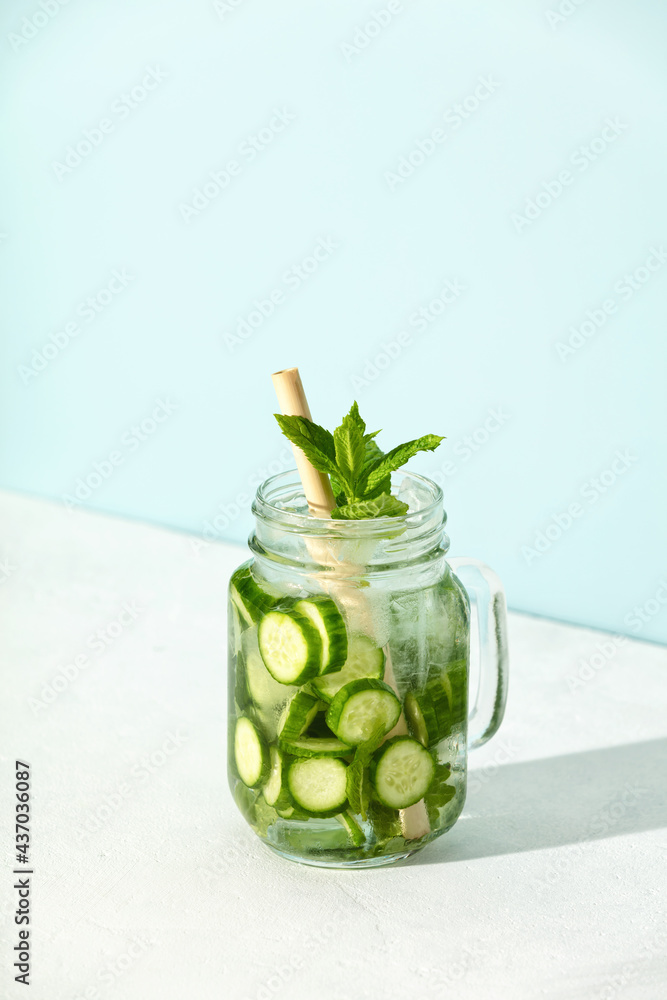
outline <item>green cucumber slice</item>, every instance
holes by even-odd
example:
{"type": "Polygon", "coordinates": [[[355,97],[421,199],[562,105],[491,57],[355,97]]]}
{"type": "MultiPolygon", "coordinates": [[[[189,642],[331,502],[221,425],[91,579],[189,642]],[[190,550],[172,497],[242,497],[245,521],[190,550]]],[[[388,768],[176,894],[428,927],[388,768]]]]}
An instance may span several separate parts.
{"type": "Polygon", "coordinates": [[[346,801],[346,777],[347,767],[341,760],[330,757],[310,757],[293,763],[288,770],[288,788],[295,802],[308,812],[320,815],[336,815],[343,811],[346,801]]]}
{"type": "Polygon", "coordinates": [[[363,634],[356,634],[348,636],[348,652],[346,662],[339,671],[316,678],[311,684],[324,701],[331,702],[339,690],[348,683],[361,677],[367,677],[381,679],[384,674],[385,657],[382,649],[375,645],[369,637],[363,634]]]}
{"type": "Polygon", "coordinates": [[[320,675],[340,670],[347,658],[348,642],[346,627],[339,609],[333,600],[327,597],[313,597],[307,599],[299,600],[295,605],[295,609],[306,616],[318,630],[322,641],[322,655],[319,672],[320,675]]]}
{"type": "Polygon", "coordinates": [[[245,661],[240,649],[234,651],[230,645],[229,666],[231,679],[231,671],[233,670],[233,682],[234,691],[233,693],[237,711],[237,715],[243,714],[250,701],[250,696],[245,667],[245,661]]]}
{"type": "Polygon", "coordinates": [[[284,739],[295,739],[301,736],[308,728],[322,706],[320,699],[301,689],[293,698],[286,708],[282,724],[279,729],[279,736],[284,739]]]}
{"type": "Polygon", "coordinates": [[[404,809],[414,804],[424,797],[434,777],[435,767],[433,758],[429,752],[421,743],[409,736],[396,736],[384,743],[375,754],[371,763],[371,778],[378,800],[386,806],[396,809],[404,809]]]}
{"type": "Polygon", "coordinates": [[[250,565],[244,565],[235,572],[230,581],[230,599],[238,612],[242,623],[247,627],[257,623],[278,601],[277,597],[269,593],[260,586],[253,575],[250,565]]]}
{"type": "MultiPolygon", "coordinates": [[[[263,661],[256,644],[256,633],[254,629],[249,629],[244,632],[244,647],[243,668],[250,701],[247,712],[260,723],[263,732],[269,740],[274,740],[278,732],[278,725],[289,701],[298,692],[298,688],[284,685],[277,682],[268,671],[263,661]]],[[[237,670],[241,671],[241,656],[237,661],[237,670]]]]}
{"type": "Polygon", "coordinates": [[[254,705],[259,708],[268,709],[283,703],[289,695],[285,685],[278,683],[268,671],[257,648],[249,648],[245,655],[245,669],[247,686],[250,697],[254,705]]]}
{"type": "Polygon", "coordinates": [[[260,652],[267,669],[278,683],[289,685],[302,683],[318,674],[322,655],[322,642],[318,630],[306,616],[295,610],[293,606],[285,603],[267,613],[261,619],[258,630],[258,643],[260,652]]]}
{"type": "Polygon", "coordinates": [[[288,802],[283,806],[280,805],[280,801],[276,804],[275,808],[278,815],[282,819],[298,821],[306,821],[311,818],[311,814],[300,807],[295,805],[286,787],[284,794],[288,802]]]}
{"type": "Polygon", "coordinates": [[[268,752],[263,739],[250,719],[246,717],[240,717],[236,724],[234,739],[234,751],[237,770],[241,779],[245,785],[251,788],[255,787],[261,783],[265,777],[268,770],[268,752]]]}
{"type": "Polygon", "coordinates": [[[422,692],[407,692],[404,703],[404,712],[410,733],[426,747],[432,746],[446,737],[451,730],[451,720],[448,697],[442,684],[430,682],[422,692]]]}
{"type": "Polygon", "coordinates": [[[295,739],[279,739],[279,747],[285,752],[298,757],[340,757],[347,756],[352,752],[350,746],[337,739],[300,737],[295,739]]]}
{"type": "Polygon", "coordinates": [[[269,776],[263,788],[263,794],[266,801],[269,805],[273,806],[277,803],[283,789],[283,779],[284,759],[282,754],[277,748],[273,746],[269,748],[270,760],[270,769],[269,776]]]}
{"type": "Polygon", "coordinates": [[[239,653],[242,647],[242,633],[247,626],[247,622],[241,618],[238,608],[234,602],[230,599],[229,603],[228,626],[228,645],[231,655],[235,656],[239,653]]]}
{"type": "Polygon", "coordinates": [[[360,847],[364,845],[365,841],[365,835],[361,828],[349,811],[337,814],[336,818],[341,824],[347,832],[350,840],[354,847],[360,847]]]}
{"type": "Polygon", "coordinates": [[[282,808],[276,807],[276,811],[281,818],[290,819],[295,817],[296,810],[295,806],[290,804],[282,808]]]}
{"type": "Polygon", "coordinates": [[[369,678],[360,678],[344,685],[335,696],[329,707],[326,717],[327,724],[340,740],[352,746],[365,742],[374,736],[379,736],[390,731],[395,725],[401,713],[401,704],[391,687],[382,681],[369,678]]]}

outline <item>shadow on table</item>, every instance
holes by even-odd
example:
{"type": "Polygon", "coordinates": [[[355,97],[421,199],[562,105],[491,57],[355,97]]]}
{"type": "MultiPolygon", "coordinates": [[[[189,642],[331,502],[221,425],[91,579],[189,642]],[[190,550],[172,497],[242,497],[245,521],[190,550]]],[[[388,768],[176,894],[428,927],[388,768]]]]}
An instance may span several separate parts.
{"type": "Polygon", "coordinates": [[[451,831],[414,857],[408,864],[445,863],[587,842],[667,827],[667,739],[663,739],[502,766],[489,773],[483,769],[470,772],[468,796],[463,814],[451,831]]]}

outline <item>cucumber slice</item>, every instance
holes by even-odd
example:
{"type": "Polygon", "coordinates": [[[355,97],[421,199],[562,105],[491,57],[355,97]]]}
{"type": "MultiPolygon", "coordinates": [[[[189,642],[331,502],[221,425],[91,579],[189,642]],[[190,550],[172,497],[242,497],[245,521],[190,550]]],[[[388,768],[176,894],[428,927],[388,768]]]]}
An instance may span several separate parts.
{"type": "Polygon", "coordinates": [[[346,661],[348,648],[347,631],[341,614],[333,599],[326,597],[315,597],[297,601],[295,609],[308,617],[318,630],[322,641],[322,656],[319,673],[321,675],[340,670],[346,661]]]}
{"type": "Polygon", "coordinates": [[[322,642],[318,630],[306,616],[295,610],[293,606],[285,603],[267,613],[261,619],[258,630],[258,639],[259,649],[265,664],[271,674],[279,683],[289,685],[302,683],[318,674],[322,655],[322,642]]]}
{"type": "Polygon", "coordinates": [[[236,705],[237,715],[243,714],[250,701],[244,658],[240,651],[233,651],[230,644],[229,659],[230,680],[233,672],[233,695],[236,705]]]}
{"type": "Polygon", "coordinates": [[[341,760],[330,757],[312,757],[294,762],[288,770],[288,787],[295,802],[308,812],[320,815],[336,815],[343,811],[346,801],[346,766],[341,760]]]}
{"type": "Polygon", "coordinates": [[[254,705],[261,708],[272,707],[285,700],[286,694],[285,685],[279,684],[268,671],[258,650],[250,648],[247,652],[245,658],[245,668],[248,691],[254,705]]]}
{"type": "Polygon", "coordinates": [[[383,678],[385,658],[383,650],[375,645],[368,636],[361,634],[349,635],[348,642],[348,655],[345,663],[339,671],[316,678],[311,684],[324,701],[331,702],[339,690],[348,683],[361,677],[368,677],[378,679],[383,678]]]}
{"type": "Polygon", "coordinates": [[[368,678],[360,678],[343,686],[335,696],[327,712],[326,719],[328,725],[338,738],[349,745],[354,746],[389,732],[395,725],[401,713],[401,703],[392,689],[382,681],[368,678]]]}
{"type": "Polygon", "coordinates": [[[361,828],[349,811],[337,814],[336,818],[341,824],[347,832],[350,840],[354,847],[360,847],[364,845],[365,841],[365,835],[361,828]]]}
{"type": "Polygon", "coordinates": [[[424,797],[433,779],[435,771],[434,761],[428,750],[418,741],[408,736],[396,736],[384,743],[375,754],[371,764],[371,778],[378,800],[385,805],[395,809],[404,809],[414,804],[424,797]]]}
{"type": "Polygon", "coordinates": [[[234,742],[234,751],[237,770],[241,779],[246,786],[253,788],[260,784],[267,774],[268,768],[268,752],[263,739],[249,718],[241,716],[236,723],[234,742]]]}
{"type": "Polygon", "coordinates": [[[285,711],[283,720],[279,730],[280,737],[284,739],[295,739],[301,736],[308,728],[322,706],[322,702],[315,696],[301,690],[294,697],[288,705],[285,711]]]}
{"type": "MultiPolygon", "coordinates": [[[[245,652],[244,661],[245,679],[250,699],[250,705],[253,710],[248,713],[258,720],[266,737],[271,741],[277,737],[279,722],[290,700],[298,692],[298,688],[278,683],[268,671],[257,648],[254,629],[249,629],[244,632],[244,646],[245,652]]],[[[240,670],[241,657],[237,662],[237,670],[240,670]]]]}
{"type": "Polygon", "coordinates": [[[291,804],[279,809],[276,805],[276,810],[278,814],[281,818],[290,819],[295,817],[296,810],[295,806],[291,805],[291,804]]]}
{"type": "Polygon", "coordinates": [[[451,730],[451,720],[448,697],[442,685],[431,682],[423,692],[408,692],[405,698],[404,707],[404,712],[410,733],[426,747],[432,746],[446,737],[451,730]]]}
{"type": "Polygon", "coordinates": [[[247,627],[257,623],[277,602],[278,598],[265,590],[256,582],[249,564],[240,568],[232,577],[230,583],[230,599],[237,610],[242,623],[247,627]]]}
{"type": "MultiPolygon", "coordinates": [[[[269,805],[276,806],[285,791],[284,778],[284,758],[281,752],[277,748],[273,746],[269,748],[270,760],[270,772],[263,789],[264,798],[269,805]]],[[[288,801],[283,804],[288,807],[288,801]]]]}
{"type": "Polygon", "coordinates": [[[310,813],[295,803],[289,791],[287,780],[289,766],[294,762],[293,759],[285,757],[283,763],[283,787],[279,798],[275,804],[274,808],[279,817],[283,819],[295,821],[307,821],[312,818],[310,813]]]}
{"type": "Polygon", "coordinates": [[[300,737],[295,739],[279,739],[279,746],[285,752],[298,757],[340,757],[347,756],[352,752],[350,746],[337,739],[300,737]]]}
{"type": "Polygon", "coordinates": [[[242,620],[236,604],[230,599],[229,605],[228,624],[228,645],[231,655],[236,655],[241,651],[242,645],[242,633],[247,626],[247,622],[242,620]]]}

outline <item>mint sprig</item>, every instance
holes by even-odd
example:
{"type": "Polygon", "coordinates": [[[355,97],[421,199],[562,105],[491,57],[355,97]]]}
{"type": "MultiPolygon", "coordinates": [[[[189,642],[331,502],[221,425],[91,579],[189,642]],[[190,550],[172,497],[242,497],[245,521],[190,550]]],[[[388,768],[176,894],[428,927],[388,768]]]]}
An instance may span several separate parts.
{"type": "Polygon", "coordinates": [[[436,763],[433,779],[424,799],[430,823],[435,827],[439,821],[439,810],[445,806],[454,796],[456,792],[455,786],[447,783],[451,777],[451,764],[436,763]]]}
{"type": "Polygon", "coordinates": [[[333,437],[335,449],[335,458],[340,478],[349,485],[349,489],[352,495],[357,496],[360,477],[364,474],[367,468],[367,447],[379,432],[366,434],[366,425],[359,413],[358,406],[355,400],[349,413],[344,417],[340,425],[333,433],[333,437]]]}
{"type": "Polygon", "coordinates": [[[332,433],[304,417],[275,414],[283,434],[295,445],[301,448],[313,466],[319,471],[330,476],[337,503],[331,516],[337,519],[362,519],[401,516],[407,512],[409,506],[391,494],[391,473],[399,469],[420,451],[431,451],[438,447],[443,438],[432,434],[410,441],[384,453],[374,440],[379,431],[367,433],[365,423],[359,413],[356,400],[340,425],[332,433]]]}
{"type": "Polygon", "coordinates": [[[311,463],[318,471],[329,474],[337,474],[335,447],[333,435],[328,431],[304,417],[274,414],[285,436],[302,450],[311,463]]]}
{"type": "Polygon", "coordinates": [[[364,501],[356,501],[336,507],[332,512],[332,518],[351,520],[356,519],[365,519],[381,517],[402,516],[407,510],[409,506],[389,493],[383,492],[377,498],[364,501]]]}

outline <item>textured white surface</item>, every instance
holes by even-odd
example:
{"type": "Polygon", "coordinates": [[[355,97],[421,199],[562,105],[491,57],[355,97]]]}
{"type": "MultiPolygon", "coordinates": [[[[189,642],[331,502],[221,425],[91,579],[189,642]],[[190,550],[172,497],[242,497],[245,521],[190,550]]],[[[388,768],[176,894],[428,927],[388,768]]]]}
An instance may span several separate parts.
{"type": "Polygon", "coordinates": [[[33,775],[33,1000],[221,1000],[312,1000],[396,1000],[414,996],[463,1000],[533,1000],[537,997],[655,1000],[665,995],[666,730],[666,649],[629,640],[586,682],[572,691],[568,681],[609,635],[514,614],[510,623],[512,670],[507,717],[498,737],[472,757],[471,786],[463,817],[450,833],[402,867],[344,873],[297,866],[273,856],[247,829],[227,791],[225,768],[225,592],[228,575],[246,555],[237,546],[211,545],[196,553],[188,536],[6,494],[0,498],[0,560],[8,560],[1,586],[3,673],[0,840],[4,862],[1,997],[28,996],[9,970],[15,937],[11,814],[14,757],[29,758],[33,775]],[[87,646],[91,634],[117,620],[125,603],[135,610],[118,636],[99,653],[87,646]],[[65,666],[84,653],[88,664],[58,683],[55,699],[39,707],[65,666]]]}

